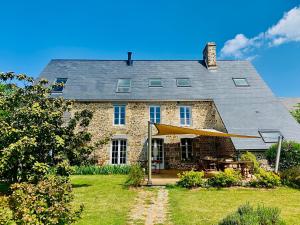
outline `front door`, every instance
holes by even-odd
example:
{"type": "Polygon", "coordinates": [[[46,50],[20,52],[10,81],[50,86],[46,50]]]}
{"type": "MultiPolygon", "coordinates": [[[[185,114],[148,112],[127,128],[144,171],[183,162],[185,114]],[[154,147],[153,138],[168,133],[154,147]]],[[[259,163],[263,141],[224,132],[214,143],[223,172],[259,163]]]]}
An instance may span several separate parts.
{"type": "Polygon", "coordinates": [[[163,139],[158,139],[154,138],[156,139],[152,139],[152,158],[154,162],[153,165],[156,165],[158,170],[158,166],[159,168],[160,169],[164,169],[164,152],[163,143],[163,139]]]}

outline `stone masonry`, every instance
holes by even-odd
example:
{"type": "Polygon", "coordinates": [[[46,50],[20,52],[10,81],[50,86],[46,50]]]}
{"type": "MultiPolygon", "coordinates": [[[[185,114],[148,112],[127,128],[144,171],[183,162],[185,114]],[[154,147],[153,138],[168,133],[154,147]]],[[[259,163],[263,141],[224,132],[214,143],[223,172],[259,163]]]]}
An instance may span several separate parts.
{"type": "MultiPolygon", "coordinates": [[[[200,129],[214,129],[227,132],[212,101],[190,101],[188,102],[119,102],[126,105],[126,121],[125,125],[113,125],[114,113],[114,105],[118,105],[118,103],[101,102],[75,103],[74,108],[75,111],[85,109],[92,110],[94,114],[89,129],[93,136],[93,140],[96,141],[109,137],[110,139],[124,137],[127,141],[127,163],[130,164],[145,158],[146,152],[147,130],[147,122],[149,119],[149,106],[158,104],[161,108],[161,123],[170,125],[179,126],[180,122],[179,115],[179,105],[191,106],[191,115],[192,117],[191,128],[200,129]]],[[[203,157],[209,155],[213,156],[230,155],[235,154],[234,146],[229,138],[199,137],[193,139],[193,155],[197,158],[203,157]]],[[[182,167],[181,157],[180,140],[180,136],[163,136],[164,145],[165,163],[168,167],[174,168],[182,167]]],[[[109,164],[111,155],[111,140],[108,143],[98,148],[94,155],[100,164],[109,164]]],[[[153,127],[153,135],[157,132],[153,127]]]]}

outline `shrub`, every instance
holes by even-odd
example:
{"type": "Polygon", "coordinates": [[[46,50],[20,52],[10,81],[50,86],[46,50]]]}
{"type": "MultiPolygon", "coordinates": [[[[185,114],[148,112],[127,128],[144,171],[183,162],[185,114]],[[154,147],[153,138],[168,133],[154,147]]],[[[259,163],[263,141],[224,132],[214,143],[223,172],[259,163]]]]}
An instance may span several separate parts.
{"type": "Polygon", "coordinates": [[[75,176],[76,175],[95,175],[102,174],[106,175],[111,174],[129,174],[129,173],[131,166],[127,165],[109,165],[99,166],[93,165],[95,166],[75,166],[73,167],[75,176]]]}
{"type": "Polygon", "coordinates": [[[205,184],[206,183],[204,179],[203,180],[204,175],[204,171],[198,172],[192,170],[190,171],[184,171],[183,173],[179,174],[178,173],[179,180],[177,184],[182,187],[188,188],[203,187],[205,184]]]}
{"type": "Polygon", "coordinates": [[[140,165],[133,165],[130,169],[130,171],[128,175],[128,177],[125,183],[126,186],[130,186],[137,187],[141,185],[144,180],[145,176],[145,175],[144,171],[140,165]]]}
{"type": "Polygon", "coordinates": [[[74,222],[79,218],[84,206],[81,206],[79,210],[74,210],[71,205],[71,202],[73,198],[71,185],[68,178],[59,176],[48,176],[36,184],[26,183],[16,183],[11,186],[12,193],[9,199],[9,206],[13,213],[13,220],[18,224],[24,224],[28,225],[39,224],[45,224],[49,225],[56,224],[70,224],[74,222]]]}
{"type": "Polygon", "coordinates": [[[282,172],[280,175],[283,183],[290,186],[297,188],[300,188],[300,166],[296,166],[291,168],[290,168],[282,172]]]}
{"type": "MultiPolygon", "coordinates": [[[[282,144],[282,148],[280,158],[280,162],[279,166],[281,170],[284,170],[295,166],[300,165],[300,143],[297,143],[293,141],[283,141],[282,144]]],[[[270,163],[274,165],[276,160],[277,150],[277,144],[273,144],[266,152],[266,157],[270,163]]]]}
{"type": "Polygon", "coordinates": [[[228,168],[223,171],[225,172],[220,172],[216,174],[212,177],[208,179],[208,184],[214,187],[226,187],[235,186],[240,184],[242,179],[240,172],[241,171],[235,171],[235,170],[231,168],[228,168]]]}
{"type": "Polygon", "coordinates": [[[257,209],[255,209],[247,203],[247,204],[240,206],[237,211],[229,215],[225,218],[219,222],[219,225],[284,225],[285,223],[280,217],[280,211],[276,208],[271,208],[262,206],[258,206],[257,209]]]}
{"type": "Polygon", "coordinates": [[[8,198],[4,196],[0,196],[0,224],[2,225],[6,225],[11,224],[12,220],[11,222],[12,217],[12,213],[9,208],[8,203],[8,198]]]}
{"type": "Polygon", "coordinates": [[[253,153],[247,151],[247,152],[242,154],[241,156],[241,160],[245,161],[249,161],[253,162],[253,164],[254,168],[253,168],[255,173],[258,172],[259,168],[259,164],[256,157],[253,153]]]}
{"type": "Polygon", "coordinates": [[[274,173],[269,171],[263,170],[265,169],[260,168],[258,173],[255,174],[255,179],[251,180],[249,184],[254,187],[258,187],[273,188],[280,185],[281,184],[280,177],[274,173]]]}

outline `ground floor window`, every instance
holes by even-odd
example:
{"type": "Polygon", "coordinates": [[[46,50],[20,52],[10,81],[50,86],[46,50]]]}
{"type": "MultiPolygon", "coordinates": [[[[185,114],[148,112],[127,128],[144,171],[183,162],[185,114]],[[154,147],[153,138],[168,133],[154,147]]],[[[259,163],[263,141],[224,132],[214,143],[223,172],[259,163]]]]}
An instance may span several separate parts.
{"type": "Polygon", "coordinates": [[[192,158],[192,139],[190,138],[185,138],[181,139],[181,156],[182,160],[191,160],[192,158]]]}
{"type": "Polygon", "coordinates": [[[162,162],[163,162],[163,139],[152,139],[152,154],[153,160],[158,160],[162,162]]]}
{"type": "Polygon", "coordinates": [[[112,146],[111,159],[111,163],[114,164],[126,164],[127,145],[127,141],[124,139],[117,139],[112,141],[112,146]]]}

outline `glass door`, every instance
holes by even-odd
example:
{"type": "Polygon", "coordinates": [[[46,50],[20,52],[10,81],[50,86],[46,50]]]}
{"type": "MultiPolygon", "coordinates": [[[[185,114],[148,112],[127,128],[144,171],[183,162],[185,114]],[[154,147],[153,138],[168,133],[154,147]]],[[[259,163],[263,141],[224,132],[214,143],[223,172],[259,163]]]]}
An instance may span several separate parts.
{"type": "Polygon", "coordinates": [[[157,169],[164,169],[164,152],[163,143],[163,139],[152,139],[152,155],[153,165],[156,165],[157,167],[157,169]]]}

